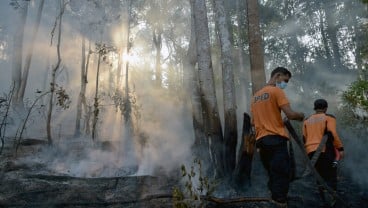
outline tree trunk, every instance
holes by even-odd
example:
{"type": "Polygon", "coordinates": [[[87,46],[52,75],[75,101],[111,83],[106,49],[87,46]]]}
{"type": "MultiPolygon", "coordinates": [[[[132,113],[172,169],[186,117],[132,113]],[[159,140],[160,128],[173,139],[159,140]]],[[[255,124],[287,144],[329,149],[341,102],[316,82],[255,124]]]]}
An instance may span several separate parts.
{"type": "MultiPolygon", "coordinates": [[[[287,41],[288,53],[291,58],[292,61],[296,70],[297,68],[299,72],[304,72],[305,70],[305,60],[306,52],[305,54],[306,49],[301,46],[297,38],[299,34],[291,33],[289,33],[288,36],[287,41]]],[[[295,22],[297,21],[297,17],[295,15],[296,13],[294,5],[293,7],[294,2],[287,1],[285,6],[284,9],[286,16],[286,21],[289,22],[295,22]]]]}
{"type": "MultiPolygon", "coordinates": [[[[248,25],[249,43],[249,48],[251,68],[252,91],[254,95],[254,93],[259,90],[266,84],[265,77],[262,42],[262,38],[259,23],[258,4],[257,0],[248,0],[247,3],[248,25]]],[[[252,135],[250,123],[250,118],[248,114],[244,113],[242,139],[240,148],[239,153],[239,158],[236,169],[234,172],[234,178],[236,182],[241,183],[250,181],[250,176],[252,164],[253,152],[255,141],[252,135]]]]}
{"type": "Polygon", "coordinates": [[[195,156],[199,157],[203,162],[202,164],[208,164],[210,161],[210,154],[208,150],[209,145],[207,140],[205,138],[203,117],[202,113],[201,98],[200,88],[199,84],[198,75],[198,70],[196,70],[197,57],[195,33],[194,22],[194,12],[193,14],[194,1],[190,1],[191,7],[191,32],[190,41],[188,49],[184,62],[184,78],[185,92],[188,92],[187,100],[191,100],[192,113],[194,133],[194,137],[195,137],[193,146],[192,146],[195,156]]]}
{"type": "Polygon", "coordinates": [[[225,125],[224,128],[224,142],[225,146],[224,157],[224,166],[226,174],[231,174],[235,167],[236,161],[237,132],[236,104],[235,88],[234,79],[232,56],[232,45],[230,41],[230,37],[229,32],[227,25],[227,19],[223,0],[213,0],[214,9],[216,14],[216,21],[220,43],[221,53],[223,88],[224,116],[225,125]]]}
{"type": "Polygon", "coordinates": [[[250,95],[251,94],[249,89],[250,77],[250,70],[246,70],[245,65],[245,52],[244,48],[246,48],[247,41],[246,18],[245,20],[246,14],[246,10],[245,1],[243,0],[236,0],[236,10],[238,26],[236,28],[238,34],[238,41],[237,56],[239,60],[239,75],[238,77],[240,85],[239,87],[240,95],[238,99],[244,106],[245,104],[244,109],[248,109],[249,102],[248,102],[250,95]]]}
{"type": "Polygon", "coordinates": [[[161,58],[162,40],[162,34],[163,32],[162,27],[160,24],[157,29],[156,27],[153,32],[153,41],[156,49],[155,68],[156,69],[155,71],[156,83],[159,88],[162,84],[162,80],[161,63],[161,58]]]}
{"type": "Polygon", "coordinates": [[[116,74],[116,79],[115,81],[116,85],[115,92],[116,96],[120,96],[119,95],[121,92],[122,75],[122,66],[124,62],[123,57],[123,50],[121,50],[123,49],[119,50],[118,55],[118,64],[116,74]]]}
{"type": "MultiPolygon", "coordinates": [[[[99,109],[98,89],[99,85],[99,75],[101,58],[103,51],[100,47],[98,50],[98,59],[96,77],[95,95],[94,98],[94,109],[93,113],[92,130],[92,140],[95,140],[96,134],[97,123],[98,119],[99,109]]],[[[103,47],[102,45],[101,43],[101,47],[103,47]]]]}
{"type": "MultiPolygon", "coordinates": [[[[133,130],[132,123],[132,115],[131,117],[132,109],[131,102],[129,94],[130,93],[129,86],[129,61],[127,58],[125,68],[125,85],[124,104],[124,111],[123,115],[124,115],[125,126],[128,133],[128,139],[131,138],[131,134],[133,130]]],[[[126,42],[126,47],[127,45],[126,52],[127,56],[129,56],[131,44],[129,39],[130,33],[131,4],[131,0],[128,2],[127,9],[127,15],[128,13],[127,20],[126,29],[127,33],[126,42]]]]}
{"type": "MultiPolygon", "coordinates": [[[[358,71],[359,71],[359,79],[363,80],[367,80],[368,76],[367,77],[368,74],[365,73],[366,69],[367,68],[363,67],[362,53],[364,46],[364,42],[363,44],[364,37],[363,37],[366,33],[361,32],[363,31],[367,31],[367,29],[365,29],[360,26],[359,26],[357,18],[355,14],[350,14],[350,19],[352,22],[352,27],[354,31],[355,48],[354,49],[354,56],[358,71]]],[[[352,11],[350,12],[353,13],[354,4],[350,1],[347,2],[348,11],[352,11]]]]}
{"type": "Polygon", "coordinates": [[[206,137],[210,145],[211,157],[214,167],[215,177],[219,177],[223,176],[223,143],[222,128],[218,110],[218,107],[215,89],[214,77],[212,65],[208,24],[206,4],[205,0],[194,0],[194,19],[196,35],[197,55],[200,89],[202,94],[201,101],[204,119],[206,137]]]}
{"type": "Polygon", "coordinates": [[[238,159],[239,157],[233,176],[233,184],[237,186],[242,189],[246,186],[250,186],[251,176],[251,170],[253,157],[255,146],[255,136],[252,131],[251,124],[251,119],[249,115],[250,114],[244,113],[243,116],[243,125],[241,141],[240,147],[241,147],[238,152],[238,159]]]}
{"type": "Polygon", "coordinates": [[[85,94],[87,81],[86,72],[86,68],[85,61],[86,63],[85,50],[85,39],[86,38],[82,37],[82,41],[81,68],[81,88],[78,99],[77,104],[76,123],[74,135],[77,137],[81,134],[80,125],[81,121],[82,109],[82,105],[83,101],[85,98],[85,94]]]}
{"type": "Polygon", "coordinates": [[[16,28],[13,40],[13,45],[12,68],[12,82],[14,83],[14,87],[13,102],[13,107],[17,108],[18,109],[22,109],[24,108],[22,100],[20,100],[18,95],[20,91],[21,87],[22,68],[23,52],[23,45],[24,29],[25,27],[28,10],[28,6],[29,2],[27,1],[21,1],[19,8],[17,8],[19,11],[19,16],[16,17],[16,23],[15,21],[16,28]]]}
{"type": "Polygon", "coordinates": [[[326,60],[327,61],[326,66],[331,67],[333,67],[333,59],[331,51],[328,40],[328,36],[326,30],[325,21],[322,14],[320,14],[320,31],[321,33],[323,46],[325,50],[326,60]]]}
{"type": "MultiPolygon", "coordinates": [[[[130,158],[130,162],[135,165],[139,165],[139,160],[137,156],[137,151],[134,140],[134,128],[132,114],[132,100],[130,95],[129,76],[129,59],[127,59],[125,69],[125,82],[124,105],[124,118],[125,132],[123,156],[125,158],[130,158]]],[[[126,13],[128,14],[127,19],[126,29],[127,33],[126,42],[127,47],[126,52],[129,58],[130,51],[132,44],[130,40],[130,28],[131,20],[132,4],[132,0],[128,0],[127,8],[126,13]]]]}
{"type": "MultiPolygon", "coordinates": [[[[359,79],[364,80],[368,80],[368,72],[367,67],[363,67],[364,63],[363,62],[364,40],[364,37],[366,33],[367,35],[368,29],[368,28],[366,28],[359,26],[357,17],[353,14],[351,14],[352,26],[354,30],[355,42],[355,46],[354,50],[355,56],[355,60],[359,74],[359,79]]],[[[350,8],[354,8],[354,3],[349,1],[348,3],[348,7],[350,8]]],[[[354,9],[350,10],[348,11],[354,11],[352,10],[354,9]]]]}
{"type": "Polygon", "coordinates": [[[61,31],[62,27],[61,26],[62,20],[62,16],[64,12],[65,5],[64,4],[64,0],[60,0],[60,13],[57,19],[59,20],[58,23],[58,31],[57,50],[57,63],[53,69],[52,74],[50,86],[50,97],[48,110],[47,119],[47,127],[46,125],[48,142],[51,146],[52,142],[51,125],[52,112],[53,108],[53,100],[56,82],[56,73],[60,66],[61,60],[60,50],[61,38],[61,31]]]}
{"type": "Polygon", "coordinates": [[[325,1],[323,1],[323,7],[326,18],[327,31],[328,36],[327,36],[330,41],[332,49],[333,61],[333,66],[335,70],[344,68],[343,67],[343,65],[341,61],[342,58],[339,49],[338,41],[337,36],[337,32],[336,19],[334,14],[330,11],[333,4],[333,2],[329,0],[325,1]]]}
{"type": "Polygon", "coordinates": [[[264,56],[262,42],[262,35],[260,29],[259,21],[258,2],[257,0],[247,0],[248,22],[249,47],[250,58],[251,72],[252,86],[252,90],[253,94],[260,89],[266,84],[264,66],[264,56]]]}
{"type": "Polygon", "coordinates": [[[17,96],[19,101],[23,102],[23,101],[25,90],[27,83],[30,66],[33,53],[34,44],[38,31],[41,19],[44,2],[46,0],[41,0],[39,6],[34,30],[32,35],[30,44],[29,48],[25,61],[24,69],[23,69],[21,82],[20,89],[17,96]]]}
{"type": "Polygon", "coordinates": [[[86,64],[85,67],[85,78],[83,83],[82,81],[82,87],[81,89],[83,93],[83,98],[81,101],[83,105],[85,116],[84,132],[88,135],[90,134],[90,122],[91,108],[86,102],[86,95],[85,97],[86,88],[88,81],[88,74],[90,59],[90,57],[92,53],[91,47],[91,43],[89,40],[89,44],[86,64]]]}

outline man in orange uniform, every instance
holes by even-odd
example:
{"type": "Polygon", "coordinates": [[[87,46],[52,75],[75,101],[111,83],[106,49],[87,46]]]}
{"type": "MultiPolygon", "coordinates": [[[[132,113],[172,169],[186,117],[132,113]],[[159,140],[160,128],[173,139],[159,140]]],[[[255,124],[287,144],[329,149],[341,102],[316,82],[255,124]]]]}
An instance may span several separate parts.
{"type": "Polygon", "coordinates": [[[286,206],[287,196],[290,179],[290,158],[287,147],[288,134],[284,126],[281,114],[282,110],[290,120],[297,120],[301,121],[305,118],[303,113],[296,112],[291,109],[289,102],[283,90],[291,77],[291,72],[285,68],[281,67],[276,67],[271,73],[271,77],[267,84],[260,90],[255,93],[251,103],[251,109],[253,124],[255,128],[256,138],[256,144],[260,151],[260,155],[262,163],[267,171],[269,176],[269,180],[268,185],[271,192],[273,201],[280,206],[286,206]]]}
{"type": "MultiPolygon", "coordinates": [[[[337,133],[336,128],[336,120],[334,116],[326,113],[328,106],[327,100],[321,99],[317,99],[314,103],[314,107],[315,113],[305,120],[303,126],[303,134],[305,145],[306,152],[307,152],[309,157],[312,158],[321,142],[324,135],[327,134],[328,138],[326,143],[315,165],[317,171],[326,182],[332,189],[336,190],[337,186],[337,168],[333,164],[336,156],[339,156],[341,159],[344,155],[344,150],[343,145],[340,138],[337,133]],[[336,148],[338,151],[336,154],[336,148]]],[[[323,193],[321,196],[323,197],[323,193]]]]}

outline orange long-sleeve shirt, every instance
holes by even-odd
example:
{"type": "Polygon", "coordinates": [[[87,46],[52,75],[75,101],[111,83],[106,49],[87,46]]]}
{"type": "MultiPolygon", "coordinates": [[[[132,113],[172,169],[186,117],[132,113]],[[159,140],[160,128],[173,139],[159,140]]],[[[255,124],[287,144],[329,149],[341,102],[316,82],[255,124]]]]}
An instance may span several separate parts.
{"type": "Polygon", "coordinates": [[[309,118],[304,121],[303,126],[303,134],[305,141],[305,146],[307,153],[309,153],[315,151],[318,147],[322,139],[324,134],[327,133],[324,131],[329,131],[332,135],[334,139],[333,138],[333,143],[334,147],[340,150],[343,150],[343,145],[340,138],[337,133],[336,128],[336,120],[334,116],[328,114],[322,113],[318,113],[311,115],[309,118]]]}

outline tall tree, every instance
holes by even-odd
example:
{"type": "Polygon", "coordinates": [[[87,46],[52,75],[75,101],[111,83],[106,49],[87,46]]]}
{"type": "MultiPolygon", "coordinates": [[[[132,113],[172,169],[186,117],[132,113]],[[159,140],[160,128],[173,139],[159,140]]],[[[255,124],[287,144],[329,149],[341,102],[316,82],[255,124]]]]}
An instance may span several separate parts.
{"type": "Polygon", "coordinates": [[[60,8],[60,10],[55,22],[55,28],[58,27],[57,40],[56,51],[57,49],[57,62],[53,68],[52,71],[50,86],[50,96],[48,109],[47,118],[46,128],[47,132],[47,139],[49,144],[52,144],[51,120],[52,116],[53,106],[54,95],[56,86],[56,74],[60,67],[61,61],[61,56],[60,47],[61,43],[62,23],[62,17],[64,13],[65,5],[64,0],[59,0],[60,8]]]}
{"type": "Polygon", "coordinates": [[[239,89],[238,100],[243,101],[245,106],[243,107],[248,110],[248,100],[250,96],[249,90],[250,76],[250,70],[246,70],[246,58],[245,60],[246,53],[246,49],[248,46],[247,22],[246,17],[246,1],[242,0],[236,0],[236,17],[237,25],[236,30],[237,38],[235,39],[237,48],[236,48],[239,65],[237,68],[239,68],[238,76],[236,76],[237,80],[236,84],[239,83],[239,89]]]}
{"type": "Polygon", "coordinates": [[[184,80],[185,92],[187,92],[187,97],[191,99],[192,114],[194,133],[194,137],[193,150],[196,156],[198,156],[206,165],[210,160],[209,144],[205,137],[204,124],[202,112],[201,100],[201,96],[199,83],[198,76],[198,70],[196,69],[197,59],[196,43],[194,21],[194,1],[190,1],[191,9],[191,33],[190,40],[187,53],[184,62],[184,80]]]}
{"type": "MultiPolygon", "coordinates": [[[[131,116],[132,110],[132,106],[130,98],[129,83],[129,59],[126,60],[125,71],[125,84],[124,105],[124,109],[123,111],[126,130],[131,133],[133,129],[132,124],[132,114],[131,116]]],[[[130,33],[131,13],[131,8],[132,0],[127,0],[126,10],[125,13],[127,14],[126,21],[126,26],[125,30],[127,31],[126,34],[126,38],[125,42],[126,48],[126,54],[128,58],[130,51],[130,49],[132,44],[130,41],[130,33]]],[[[130,138],[131,134],[127,137],[130,138]]]]}
{"type": "MultiPolygon", "coordinates": [[[[249,47],[251,70],[252,90],[253,94],[257,91],[263,87],[266,82],[265,79],[264,63],[263,56],[262,37],[260,29],[259,21],[258,2],[257,0],[247,0],[248,31],[249,39],[249,47]]],[[[244,113],[243,126],[242,138],[240,147],[239,152],[239,159],[237,162],[237,167],[234,173],[234,179],[237,180],[241,177],[245,177],[244,181],[249,182],[252,164],[251,164],[253,156],[254,142],[253,137],[249,135],[251,131],[250,124],[250,118],[248,114],[244,113]]]]}
{"type": "Polygon", "coordinates": [[[266,78],[264,68],[264,56],[262,40],[262,34],[260,28],[259,21],[258,0],[247,0],[247,6],[248,24],[249,46],[250,60],[251,70],[252,90],[253,94],[264,86],[266,82],[266,78]]]}
{"type": "Polygon", "coordinates": [[[199,76],[198,75],[200,86],[201,94],[201,102],[203,113],[205,128],[205,135],[210,145],[211,157],[214,167],[216,177],[220,177],[224,175],[223,164],[223,141],[222,128],[218,110],[218,107],[215,89],[214,76],[212,65],[210,44],[208,23],[206,1],[204,0],[192,0],[194,3],[194,24],[196,35],[197,56],[199,76]]]}
{"type": "MultiPolygon", "coordinates": [[[[367,67],[364,67],[363,57],[366,56],[367,48],[364,47],[367,46],[367,42],[365,36],[367,34],[368,28],[365,24],[365,27],[364,24],[360,24],[362,18],[366,18],[367,16],[365,12],[362,14],[358,12],[358,14],[356,8],[360,6],[360,2],[358,1],[346,1],[345,3],[348,22],[348,28],[350,25],[354,32],[354,52],[356,65],[359,72],[359,79],[364,80],[368,80],[368,72],[367,67]]],[[[367,11],[367,9],[364,10],[367,11]]]]}
{"type": "Polygon", "coordinates": [[[224,112],[224,142],[225,146],[224,159],[224,166],[226,173],[231,174],[235,167],[236,159],[237,133],[236,103],[235,90],[233,67],[232,52],[232,45],[230,40],[230,36],[227,24],[228,22],[226,14],[223,0],[213,0],[214,10],[216,14],[216,21],[220,43],[221,53],[222,75],[223,92],[224,112]]]}
{"type": "Polygon", "coordinates": [[[163,31],[161,23],[160,25],[153,29],[153,42],[156,49],[155,67],[155,71],[156,83],[158,87],[160,87],[162,83],[162,78],[161,63],[161,59],[162,41],[162,35],[163,31]]]}
{"type": "MultiPolygon", "coordinates": [[[[80,128],[82,111],[82,104],[85,103],[85,96],[87,81],[87,75],[86,58],[85,39],[85,37],[82,37],[82,41],[81,60],[81,89],[78,98],[77,104],[76,123],[74,135],[77,136],[79,136],[81,132],[80,128]]],[[[88,53],[90,52],[89,50],[88,53]]]]}
{"type": "Polygon", "coordinates": [[[18,108],[19,109],[24,107],[22,101],[18,95],[19,90],[20,92],[21,86],[22,71],[23,49],[23,45],[24,29],[25,27],[28,10],[29,1],[21,1],[19,2],[15,1],[13,5],[17,11],[17,15],[15,19],[16,30],[13,39],[13,45],[12,68],[12,81],[14,84],[14,88],[13,101],[14,107],[18,108]]]}
{"type": "Polygon", "coordinates": [[[147,14],[147,17],[148,21],[152,28],[152,37],[154,49],[156,50],[155,59],[155,81],[157,86],[160,87],[162,83],[162,73],[161,64],[163,40],[164,18],[167,18],[168,14],[168,9],[167,7],[168,1],[152,0],[150,1],[149,2],[150,8],[147,14]]]}
{"type": "Polygon", "coordinates": [[[94,101],[94,107],[92,125],[92,140],[95,140],[96,135],[97,131],[97,124],[99,112],[99,85],[100,73],[101,57],[106,55],[107,51],[107,48],[105,44],[96,44],[96,50],[98,54],[98,58],[96,74],[95,88],[94,101]]]}
{"type": "Polygon", "coordinates": [[[39,3],[39,8],[38,8],[36,21],[33,33],[32,33],[30,45],[26,56],[24,67],[22,73],[22,77],[21,82],[20,89],[17,96],[18,97],[17,99],[22,101],[23,102],[24,95],[27,83],[30,66],[33,53],[34,44],[38,31],[41,19],[44,3],[45,0],[41,0],[39,3]]]}
{"type": "Polygon", "coordinates": [[[305,66],[306,52],[305,48],[303,48],[298,40],[298,37],[304,35],[303,32],[303,28],[301,28],[301,24],[297,15],[296,8],[297,10],[297,4],[296,6],[297,1],[293,0],[289,1],[287,1],[286,0],[284,9],[282,10],[285,15],[285,19],[287,23],[288,24],[283,27],[290,27],[289,24],[291,24],[294,29],[293,30],[289,30],[285,29],[286,31],[290,31],[286,34],[287,36],[287,43],[288,53],[292,60],[292,67],[296,69],[300,72],[304,71],[305,66]]]}
{"type": "Polygon", "coordinates": [[[327,0],[321,2],[322,6],[323,12],[325,15],[325,25],[324,29],[326,30],[327,39],[331,49],[330,52],[332,53],[331,55],[333,67],[336,69],[339,69],[343,67],[343,65],[341,61],[342,58],[340,52],[337,36],[338,30],[337,26],[336,9],[337,7],[335,1],[327,0]]]}

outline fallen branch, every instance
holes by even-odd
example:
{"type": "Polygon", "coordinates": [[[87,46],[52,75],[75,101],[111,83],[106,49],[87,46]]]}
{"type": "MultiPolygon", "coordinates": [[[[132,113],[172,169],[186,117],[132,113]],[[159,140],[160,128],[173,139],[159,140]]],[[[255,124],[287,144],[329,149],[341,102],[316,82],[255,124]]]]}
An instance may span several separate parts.
{"type": "Polygon", "coordinates": [[[226,204],[239,203],[244,202],[242,203],[249,202],[270,202],[271,200],[270,198],[262,197],[247,197],[229,198],[219,198],[211,196],[201,196],[201,199],[204,200],[217,203],[218,204],[226,204]]]}
{"type": "Polygon", "coordinates": [[[64,202],[28,202],[24,203],[20,202],[14,202],[9,203],[5,202],[0,202],[0,207],[18,207],[18,206],[22,207],[27,204],[27,207],[61,207],[80,206],[84,206],[91,207],[95,205],[100,206],[104,206],[121,205],[126,204],[139,203],[153,200],[158,199],[173,198],[172,194],[154,194],[152,195],[148,195],[141,198],[129,200],[115,201],[98,201],[92,202],[94,201],[82,202],[70,202],[72,201],[64,202]]]}

